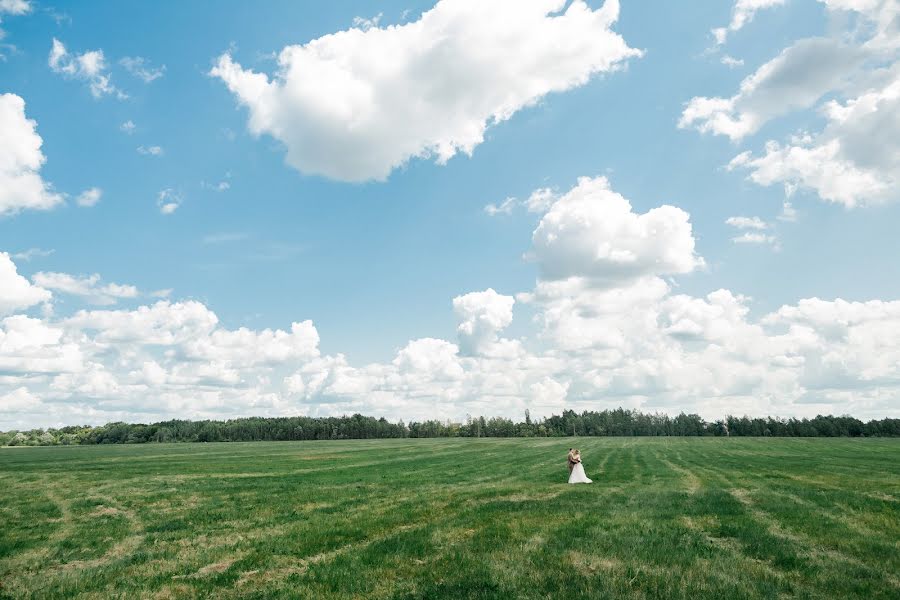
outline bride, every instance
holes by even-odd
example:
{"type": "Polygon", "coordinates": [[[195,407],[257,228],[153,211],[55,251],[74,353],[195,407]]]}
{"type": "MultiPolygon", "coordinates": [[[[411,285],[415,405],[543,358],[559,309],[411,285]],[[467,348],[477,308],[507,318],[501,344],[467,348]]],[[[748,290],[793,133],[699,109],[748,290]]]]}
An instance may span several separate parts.
{"type": "Polygon", "coordinates": [[[576,450],[574,454],[575,464],[569,478],[568,483],[572,484],[579,483],[592,483],[592,480],[587,477],[581,460],[580,450],[576,450]]]}

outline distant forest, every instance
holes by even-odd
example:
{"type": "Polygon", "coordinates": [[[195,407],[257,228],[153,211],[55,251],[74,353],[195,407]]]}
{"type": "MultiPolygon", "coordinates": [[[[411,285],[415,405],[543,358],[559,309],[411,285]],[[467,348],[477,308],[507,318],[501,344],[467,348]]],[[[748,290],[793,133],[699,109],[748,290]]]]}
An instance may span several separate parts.
{"type": "Polygon", "coordinates": [[[527,410],[521,423],[500,417],[467,419],[465,423],[431,420],[406,423],[359,415],[317,418],[310,417],[244,418],[221,421],[207,420],[201,421],[173,420],[149,424],[111,423],[100,426],[69,426],[57,429],[0,432],[0,445],[19,446],[80,445],[138,443],[270,441],[398,438],[483,437],[641,436],[729,436],[818,437],[900,437],[900,418],[864,421],[848,416],[818,416],[812,419],[793,419],[735,417],[709,422],[694,414],[683,414],[673,417],[663,414],[649,414],[619,408],[614,410],[576,412],[568,410],[545,419],[533,420],[527,410]]]}

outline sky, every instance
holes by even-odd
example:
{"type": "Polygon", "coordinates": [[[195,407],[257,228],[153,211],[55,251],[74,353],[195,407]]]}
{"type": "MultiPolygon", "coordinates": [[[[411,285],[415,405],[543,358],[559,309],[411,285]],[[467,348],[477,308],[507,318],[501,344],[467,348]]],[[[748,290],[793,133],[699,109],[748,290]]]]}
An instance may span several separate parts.
{"type": "Polygon", "coordinates": [[[189,418],[363,413],[408,421],[500,415],[511,417],[621,407],[705,416],[850,414],[863,418],[900,417],[900,5],[894,0],[736,0],[733,4],[539,0],[351,2],[166,3],[0,0],[0,429],[189,418]]]}

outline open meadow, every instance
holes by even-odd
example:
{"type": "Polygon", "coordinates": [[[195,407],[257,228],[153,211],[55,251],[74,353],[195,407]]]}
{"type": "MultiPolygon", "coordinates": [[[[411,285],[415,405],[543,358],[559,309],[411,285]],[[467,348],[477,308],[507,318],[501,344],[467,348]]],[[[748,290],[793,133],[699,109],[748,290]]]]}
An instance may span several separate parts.
{"type": "Polygon", "coordinates": [[[555,439],[446,439],[0,448],[0,598],[281,598],[776,598],[897,598],[900,594],[900,439],[559,438],[555,439]],[[592,485],[568,486],[564,455],[571,444],[581,448],[592,485]]]}

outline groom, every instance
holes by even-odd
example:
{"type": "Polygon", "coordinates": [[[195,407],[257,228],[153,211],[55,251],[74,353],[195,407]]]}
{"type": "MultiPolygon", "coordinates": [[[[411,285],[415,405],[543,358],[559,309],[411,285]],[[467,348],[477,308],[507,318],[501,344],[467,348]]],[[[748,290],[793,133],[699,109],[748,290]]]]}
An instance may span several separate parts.
{"type": "Polygon", "coordinates": [[[574,449],[570,448],[567,456],[568,468],[569,474],[571,475],[573,469],[577,461],[575,457],[574,449]]]}

